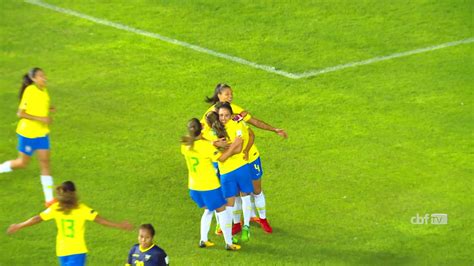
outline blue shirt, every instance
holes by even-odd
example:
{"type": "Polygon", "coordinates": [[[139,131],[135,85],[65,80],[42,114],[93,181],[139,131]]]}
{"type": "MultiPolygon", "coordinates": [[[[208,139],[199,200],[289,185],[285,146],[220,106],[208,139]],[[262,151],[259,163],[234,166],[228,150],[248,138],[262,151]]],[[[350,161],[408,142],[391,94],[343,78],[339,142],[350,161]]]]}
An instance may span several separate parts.
{"type": "Polygon", "coordinates": [[[140,248],[139,244],[135,244],[131,249],[129,253],[127,265],[131,265],[156,266],[168,265],[169,263],[168,257],[164,250],[154,244],[150,247],[144,250],[140,248]]]}

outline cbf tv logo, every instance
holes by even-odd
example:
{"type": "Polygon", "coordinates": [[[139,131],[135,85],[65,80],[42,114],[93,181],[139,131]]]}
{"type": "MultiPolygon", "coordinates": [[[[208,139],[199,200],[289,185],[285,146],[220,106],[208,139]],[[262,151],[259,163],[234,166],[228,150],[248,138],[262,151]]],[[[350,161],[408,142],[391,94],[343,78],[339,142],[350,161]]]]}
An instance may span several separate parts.
{"type": "Polygon", "coordinates": [[[448,215],[446,214],[425,214],[424,216],[420,216],[417,212],[417,215],[412,217],[411,219],[411,223],[414,224],[433,224],[438,225],[447,224],[448,222],[448,215]]]}

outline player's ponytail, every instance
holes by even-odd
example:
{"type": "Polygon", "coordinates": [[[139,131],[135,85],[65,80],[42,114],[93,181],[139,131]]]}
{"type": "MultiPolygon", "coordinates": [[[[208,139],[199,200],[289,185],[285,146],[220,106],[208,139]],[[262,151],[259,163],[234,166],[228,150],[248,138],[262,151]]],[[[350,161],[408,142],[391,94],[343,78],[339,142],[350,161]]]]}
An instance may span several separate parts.
{"type": "Polygon", "coordinates": [[[27,87],[34,83],[33,79],[36,75],[37,72],[42,70],[41,68],[35,67],[36,68],[32,68],[28,73],[23,76],[23,80],[22,85],[19,91],[19,100],[21,101],[22,98],[25,90],[26,88],[27,87]]]}
{"type": "Polygon", "coordinates": [[[60,211],[66,214],[70,213],[71,210],[77,208],[79,203],[78,202],[78,197],[76,193],[76,189],[74,183],[71,181],[68,181],[64,182],[56,188],[57,195],[57,199],[59,203],[59,207],[58,211],[60,211]]]}
{"type": "Polygon", "coordinates": [[[216,134],[218,138],[228,138],[228,135],[226,131],[225,126],[221,123],[219,119],[219,115],[215,112],[213,111],[206,114],[206,121],[210,128],[211,127],[213,129],[216,134]]]}
{"type": "Polygon", "coordinates": [[[223,83],[218,83],[216,87],[213,96],[209,97],[206,96],[205,102],[209,103],[213,105],[219,102],[218,94],[221,94],[224,89],[230,89],[232,88],[228,85],[223,83]]]}
{"type": "Polygon", "coordinates": [[[183,137],[182,138],[181,142],[188,146],[192,149],[194,144],[194,141],[197,140],[200,135],[202,130],[202,126],[200,122],[197,118],[193,118],[188,122],[187,127],[188,131],[188,135],[183,137]]]}

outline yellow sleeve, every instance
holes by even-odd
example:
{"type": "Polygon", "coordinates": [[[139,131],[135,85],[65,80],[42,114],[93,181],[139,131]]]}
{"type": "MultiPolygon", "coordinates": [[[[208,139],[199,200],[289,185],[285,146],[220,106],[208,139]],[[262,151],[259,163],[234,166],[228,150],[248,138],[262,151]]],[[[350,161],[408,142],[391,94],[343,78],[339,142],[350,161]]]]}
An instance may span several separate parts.
{"type": "Polygon", "coordinates": [[[206,148],[206,156],[210,158],[211,158],[212,161],[217,161],[218,159],[222,154],[215,146],[208,142],[207,141],[206,148]]]}
{"type": "Polygon", "coordinates": [[[81,210],[82,208],[82,213],[83,217],[87,220],[92,221],[96,218],[98,214],[94,209],[90,208],[87,206],[83,204],[82,203],[81,210]]]}
{"type": "Polygon", "coordinates": [[[27,105],[30,100],[31,100],[32,96],[32,90],[27,87],[24,92],[18,108],[19,109],[25,110],[27,109],[27,105]]]}
{"type": "MultiPolygon", "coordinates": [[[[231,107],[234,114],[239,114],[245,111],[243,108],[237,105],[233,104],[231,104],[231,107]]],[[[249,113],[242,119],[246,122],[251,119],[251,115],[249,113]]]]}
{"type": "MultiPolygon", "coordinates": [[[[55,213],[52,209],[52,206],[50,207],[39,214],[40,218],[44,221],[50,220],[54,218],[55,216],[54,212],[55,213]]],[[[57,206],[56,204],[55,206],[57,206]]]]}

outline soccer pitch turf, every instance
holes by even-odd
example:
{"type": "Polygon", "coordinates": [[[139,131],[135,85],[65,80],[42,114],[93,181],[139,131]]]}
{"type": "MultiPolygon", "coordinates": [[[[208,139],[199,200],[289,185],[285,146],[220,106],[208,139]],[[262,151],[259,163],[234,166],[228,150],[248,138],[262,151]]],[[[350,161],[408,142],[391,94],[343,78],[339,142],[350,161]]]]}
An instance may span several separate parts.
{"type": "MultiPolygon", "coordinates": [[[[151,223],[157,228],[156,243],[167,252],[173,265],[218,265],[250,263],[268,265],[300,264],[305,265],[423,265],[427,264],[470,265],[474,262],[472,166],[473,136],[473,43],[468,43],[337,71],[307,78],[293,79],[207,54],[20,1],[4,0],[0,4],[0,163],[16,156],[17,93],[23,73],[37,65],[46,71],[51,102],[57,107],[51,133],[53,174],[56,184],[69,179],[76,182],[81,200],[112,220],[129,220],[134,224],[151,223]],[[263,186],[267,200],[268,218],[275,231],[270,236],[254,225],[251,240],[238,252],[224,252],[222,238],[210,235],[217,247],[198,249],[200,212],[188,195],[186,166],[178,147],[188,119],[201,116],[208,107],[203,101],[220,81],[234,88],[234,102],[264,121],[287,130],[289,138],[285,140],[272,133],[255,129],[256,142],[261,152],[264,171],[263,186]],[[447,225],[411,224],[412,216],[438,213],[448,214],[447,225]]],[[[472,15],[474,2],[470,1],[99,1],[46,0],[49,4],[160,35],[291,73],[300,73],[466,39],[474,37],[472,15]]],[[[28,169],[0,175],[0,226],[4,232],[9,225],[39,213],[43,207],[38,165],[35,157],[28,169]]],[[[46,222],[11,236],[0,234],[0,265],[55,265],[55,222],[46,222]]],[[[89,265],[124,265],[130,247],[138,241],[136,232],[123,232],[88,223],[86,233],[89,265]]]]}

